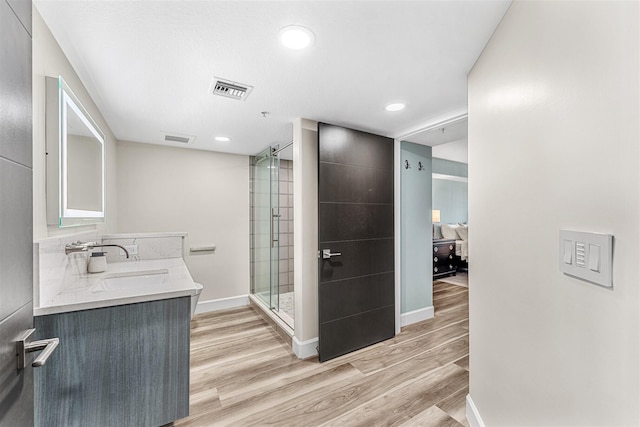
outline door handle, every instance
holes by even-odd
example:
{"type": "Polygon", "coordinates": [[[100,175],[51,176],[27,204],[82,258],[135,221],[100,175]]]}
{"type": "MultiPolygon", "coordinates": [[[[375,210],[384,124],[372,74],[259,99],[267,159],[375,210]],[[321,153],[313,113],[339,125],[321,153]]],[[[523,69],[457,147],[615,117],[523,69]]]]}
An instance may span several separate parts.
{"type": "Polygon", "coordinates": [[[26,341],[35,331],[35,329],[29,329],[23,333],[23,335],[16,341],[17,359],[18,370],[24,369],[26,362],[26,354],[31,352],[42,351],[42,352],[32,363],[33,368],[43,366],[59,344],[59,338],[54,338],[43,340],[34,341],[27,343],[26,341]]]}
{"type": "Polygon", "coordinates": [[[341,256],[341,253],[339,252],[335,253],[331,253],[331,250],[329,249],[323,249],[322,252],[322,259],[329,259],[332,257],[337,256],[341,256]]]}

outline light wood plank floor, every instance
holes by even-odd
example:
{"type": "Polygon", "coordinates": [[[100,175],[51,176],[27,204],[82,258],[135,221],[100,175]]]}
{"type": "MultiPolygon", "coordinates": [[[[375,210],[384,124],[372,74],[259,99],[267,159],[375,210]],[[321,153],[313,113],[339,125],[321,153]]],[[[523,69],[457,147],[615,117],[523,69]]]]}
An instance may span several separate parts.
{"type": "Polygon", "coordinates": [[[176,426],[252,425],[301,426],[383,426],[392,425],[415,426],[468,426],[465,416],[465,398],[468,392],[468,293],[466,288],[441,282],[434,282],[435,318],[406,327],[394,338],[321,364],[316,359],[299,360],[282,340],[251,307],[197,315],[191,323],[191,368],[190,417],[175,422],[176,426]]]}
{"type": "Polygon", "coordinates": [[[461,286],[468,287],[468,272],[464,271],[458,271],[456,275],[453,276],[449,276],[438,279],[443,282],[461,286]]]}

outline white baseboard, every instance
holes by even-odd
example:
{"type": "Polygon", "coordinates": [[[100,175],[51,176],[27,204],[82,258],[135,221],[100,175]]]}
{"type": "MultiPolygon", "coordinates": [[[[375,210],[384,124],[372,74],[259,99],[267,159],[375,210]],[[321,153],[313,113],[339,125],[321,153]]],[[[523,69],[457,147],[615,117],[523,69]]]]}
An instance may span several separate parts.
{"type": "Polygon", "coordinates": [[[466,417],[468,422],[471,427],[486,427],[469,393],[466,397],[466,417]]]}
{"type": "Polygon", "coordinates": [[[401,314],[401,327],[433,318],[434,316],[434,307],[430,306],[409,312],[401,314]]]}
{"type": "Polygon", "coordinates": [[[204,301],[199,301],[197,304],[195,313],[197,314],[202,313],[241,307],[249,305],[249,299],[247,295],[241,295],[239,296],[219,299],[204,301]]]}
{"type": "Polygon", "coordinates": [[[316,348],[318,345],[318,338],[314,338],[309,340],[303,341],[299,341],[294,335],[292,342],[293,351],[299,359],[305,359],[316,356],[318,355],[316,348]]]}

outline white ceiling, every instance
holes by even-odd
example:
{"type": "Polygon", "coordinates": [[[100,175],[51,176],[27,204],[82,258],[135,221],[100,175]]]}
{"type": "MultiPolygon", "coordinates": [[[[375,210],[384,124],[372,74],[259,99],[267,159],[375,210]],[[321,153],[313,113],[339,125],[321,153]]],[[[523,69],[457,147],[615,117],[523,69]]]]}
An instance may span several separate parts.
{"type": "Polygon", "coordinates": [[[432,154],[433,158],[439,158],[454,161],[456,162],[468,164],[468,144],[467,139],[464,139],[440,145],[433,147],[432,154]]]}
{"type": "Polygon", "coordinates": [[[267,146],[285,143],[292,139],[292,121],[299,117],[346,126],[397,138],[450,112],[464,110],[467,103],[466,76],[512,0],[430,1],[112,1],[70,1],[34,0],[36,6],[95,101],[116,137],[121,140],[151,143],[163,143],[163,132],[197,136],[192,148],[253,155],[267,146]],[[315,33],[315,44],[305,51],[291,51],[279,45],[278,29],[291,24],[305,25],[315,33]],[[214,76],[255,86],[245,102],[212,95],[207,91],[214,76]],[[392,102],[404,102],[407,108],[399,112],[386,112],[384,106],[392,102]],[[229,144],[213,141],[216,135],[230,136],[229,144]]]}
{"type": "Polygon", "coordinates": [[[432,152],[433,157],[464,163],[468,163],[468,120],[466,116],[440,125],[430,127],[424,130],[408,136],[404,137],[403,140],[433,147],[432,152]]]}

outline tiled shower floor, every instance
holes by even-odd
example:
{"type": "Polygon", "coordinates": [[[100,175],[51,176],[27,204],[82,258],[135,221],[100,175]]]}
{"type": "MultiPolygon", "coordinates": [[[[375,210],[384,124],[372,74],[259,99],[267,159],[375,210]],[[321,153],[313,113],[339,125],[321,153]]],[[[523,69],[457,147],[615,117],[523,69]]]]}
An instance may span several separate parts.
{"type": "Polygon", "coordinates": [[[279,311],[277,312],[278,316],[282,318],[290,327],[294,327],[294,292],[287,292],[279,295],[279,311]]]}
{"type": "MultiPolygon", "coordinates": [[[[287,292],[279,295],[279,310],[272,309],[274,313],[284,321],[288,325],[292,328],[294,328],[294,292],[287,292]]],[[[267,308],[269,304],[264,301],[269,301],[269,297],[268,293],[257,293],[258,298],[267,308]]]]}

